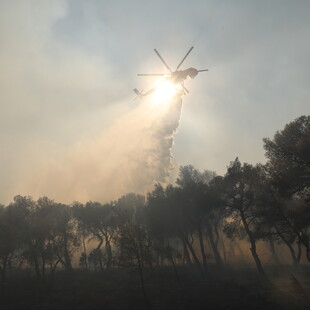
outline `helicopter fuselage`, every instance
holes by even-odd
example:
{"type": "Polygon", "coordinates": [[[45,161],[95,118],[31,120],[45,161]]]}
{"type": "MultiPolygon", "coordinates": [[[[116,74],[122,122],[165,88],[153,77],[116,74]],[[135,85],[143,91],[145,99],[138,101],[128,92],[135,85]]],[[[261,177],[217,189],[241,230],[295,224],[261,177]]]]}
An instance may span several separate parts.
{"type": "Polygon", "coordinates": [[[190,78],[194,78],[197,76],[198,72],[198,70],[194,68],[188,68],[188,69],[176,71],[171,73],[171,75],[169,78],[171,81],[172,82],[176,84],[180,84],[181,83],[189,77],[190,78]]]}

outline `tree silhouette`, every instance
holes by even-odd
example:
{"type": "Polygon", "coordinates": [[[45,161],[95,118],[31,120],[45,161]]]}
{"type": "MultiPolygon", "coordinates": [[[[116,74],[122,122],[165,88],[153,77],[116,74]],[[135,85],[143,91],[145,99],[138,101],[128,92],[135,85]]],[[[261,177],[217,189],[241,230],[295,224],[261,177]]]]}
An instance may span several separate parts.
{"type": "Polygon", "coordinates": [[[253,233],[254,227],[259,220],[257,206],[258,208],[256,197],[260,190],[265,178],[265,175],[262,166],[258,165],[254,167],[248,164],[243,164],[243,167],[237,157],[230,165],[224,178],[226,190],[226,205],[229,211],[229,215],[232,221],[228,225],[234,228],[236,232],[240,227],[240,223],[242,223],[242,227],[245,231],[251,245],[250,249],[260,276],[265,277],[265,273],[258,255],[256,248],[256,239],[253,233]]]}
{"type": "Polygon", "coordinates": [[[112,204],[105,204],[103,205],[98,202],[87,202],[85,206],[77,204],[75,204],[74,209],[74,216],[83,227],[91,234],[94,239],[98,240],[98,244],[96,248],[98,253],[102,246],[104,244],[107,257],[106,266],[109,270],[110,266],[111,268],[113,256],[111,242],[115,233],[116,229],[116,214],[114,208],[112,204]]]}
{"type": "MultiPolygon", "coordinates": [[[[277,199],[282,203],[276,204],[282,220],[286,225],[290,231],[290,233],[295,235],[298,240],[298,247],[301,243],[305,247],[308,261],[310,261],[310,235],[309,237],[310,215],[309,207],[310,201],[310,116],[301,116],[292,122],[286,125],[282,131],[276,132],[273,140],[264,137],[264,147],[266,151],[266,155],[269,160],[266,165],[267,169],[270,174],[274,191],[278,193],[277,199]],[[300,206],[295,208],[291,206],[300,206]]],[[[282,238],[289,247],[290,241],[287,242],[282,238]]]]}
{"type": "Polygon", "coordinates": [[[151,309],[151,305],[146,293],[144,275],[143,270],[146,265],[151,265],[152,261],[151,250],[152,244],[146,229],[141,225],[130,223],[126,223],[119,228],[118,235],[117,239],[119,264],[124,266],[137,266],[138,268],[141,285],[142,293],[146,302],[148,309],[151,309]]]}

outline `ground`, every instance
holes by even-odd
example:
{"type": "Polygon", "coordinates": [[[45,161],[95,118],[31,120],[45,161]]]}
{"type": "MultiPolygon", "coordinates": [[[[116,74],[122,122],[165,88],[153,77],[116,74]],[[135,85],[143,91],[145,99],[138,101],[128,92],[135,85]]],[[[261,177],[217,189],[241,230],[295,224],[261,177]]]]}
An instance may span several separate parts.
{"type": "Polygon", "coordinates": [[[177,310],[188,309],[255,309],[273,310],[310,309],[310,266],[303,266],[296,268],[271,266],[266,269],[269,281],[260,280],[255,269],[250,267],[226,267],[220,271],[211,266],[210,270],[206,276],[202,276],[195,267],[178,266],[177,273],[170,267],[156,267],[144,269],[146,295],[150,303],[150,307],[143,296],[138,271],[134,268],[122,269],[100,272],[75,270],[71,272],[57,271],[53,284],[51,289],[39,283],[33,274],[29,272],[15,271],[12,278],[7,284],[5,294],[1,297],[2,303],[1,309],[38,309],[42,310],[83,309],[91,310],[100,309],[158,309],[177,310]]]}

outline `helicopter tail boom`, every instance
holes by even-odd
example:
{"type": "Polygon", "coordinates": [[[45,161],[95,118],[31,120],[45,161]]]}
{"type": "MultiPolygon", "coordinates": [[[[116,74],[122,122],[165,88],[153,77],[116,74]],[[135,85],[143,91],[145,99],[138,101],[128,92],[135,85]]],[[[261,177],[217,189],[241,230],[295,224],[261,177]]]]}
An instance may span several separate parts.
{"type": "Polygon", "coordinates": [[[143,96],[143,94],[136,88],[132,90],[134,91],[134,93],[141,99],[143,96]]]}

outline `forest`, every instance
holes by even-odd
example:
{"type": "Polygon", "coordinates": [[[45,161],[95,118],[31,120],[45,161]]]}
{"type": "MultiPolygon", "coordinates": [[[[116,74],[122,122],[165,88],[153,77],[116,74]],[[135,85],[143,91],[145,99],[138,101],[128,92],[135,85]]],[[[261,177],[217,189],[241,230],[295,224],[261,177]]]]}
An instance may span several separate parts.
{"type": "Polygon", "coordinates": [[[237,157],[228,164],[226,173],[221,176],[210,170],[200,171],[191,165],[181,166],[175,184],[155,184],[153,189],[145,195],[130,193],[108,203],[92,201],[81,203],[76,201],[69,205],[44,197],[35,200],[29,196],[15,196],[12,203],[0,207],[0,293],[3,309],[228,309],[310,309],[310,116],[302,116],[289,123],[272,138],[263,138],[267,163],[254,165],[240,162],[237,157]]]}

